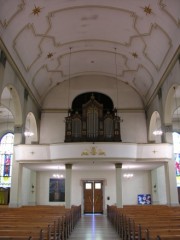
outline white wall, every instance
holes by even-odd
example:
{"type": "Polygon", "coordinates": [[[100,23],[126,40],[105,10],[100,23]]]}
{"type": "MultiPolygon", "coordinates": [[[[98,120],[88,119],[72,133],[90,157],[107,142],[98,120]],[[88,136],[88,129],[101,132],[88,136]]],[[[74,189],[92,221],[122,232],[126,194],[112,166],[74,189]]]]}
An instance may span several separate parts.
{"type": "Polygon", "coordinates": [[[157,180],[158,186],[157,184],[158,190],[157,188],[159,195],[159,200],[160,204],[165,204],[167,203],[166,186],[165,181],[166,183],[165,176],[165,171],[164,166],[162,166],[156,169],[157,171],[157,180]]]}
{"type": "Polygon", "coordinates": [[[133,178],[129,179],[123,178],[123,190],[122,188],[123,194],[123,205],[132,205],[137,204],[137,195],[140,194],[151,194],[151,186],[150,175],[150,171],[136,171],[132,173],[134,174],[133,178]]]}
{"type": "MultiPolygon", "coordinates": [[[[144,113],[140,112],[138,113],[123,113],[118,114],[123,120],[124,121],[120,123],[121,133],[122,142],[131,143],[147,143],[147,137],[146,122],[144,113]]],[[[59,143],[64,142],[65,136],[65,117],[67,117],[67,113],[53,113],[43,112],[41,118],[40,139],[40,143],[43,144],[59,143]]]]}
{"type": "Polygon", "coordinates": [[[21,205],[36,205],[36,172],[29,169],[25,167],[23,167],[22,170],[22,194],[21,205]],[[34,188],[32,188],[32,186],[33,184],[34,188]]]}
{"type": "Polygon", "coordinates": [[[29,169],[25,168],[23,168],[22,175],[22,184],[23,182],[22,187],[22,205],[28,205],[29,203],[30,191],[31,187],[30,189],[31,179],[30,180],[31,171],[29,169]]]}
{"type": "Polygon", "coordinates": [[[37,204],[40,205],[65,205],[65,203],[63,202],[49,202],[49,184],[50,178],[53,178],[53,174],[57,174],[57,172],[60,176],[62,173],[65,177],[65,172],[63,171],[58,171],[60,172],[54,171],[43,171],[41,172],[37,172],[36,192],[37,200],[37,204]]]}
{"type": "Polygon", "coordinates": [[[42,113],[41,117],[40,136],[40,144],[57,143],[64,142],[65,136],[65,117],[67,117],[68,116],[64,113],[42,113]]]}
{"type": "MultiPolygon", "coordinates": [[[[70,93],[70,105],[75,97],[82,93],[91,91],[98,92],[105,94],[111,98],[114,104],[114,106],[119,108],[118,115],[124,120],[121,124],[121,130],[122,142],[147,143],[147,134],[145,114],[144,114],[142,101],[136,91],[129,86],[121,82],[118,83],[118,107],[117,104],[117,93],[116,80],[112,78],[100,76],[85,76],[83,77],[79,77],[72,80],[71,85],[72,89],[70,93]],[[131,109],[135,109],[133,113],[131,109]]],[[[40,143],[57,143],[64,142],[65,134],[65,117],[67,117],[68,102],[67,81],[54,88],[46,97],[43,104],[43,111],[41,116],[40,139],[40,143]]]]}
{"type": "Polygon", "coordinates": [[[167,204],[167,200],[166,185],[165,174],[165,170],[164,166],[162,166],[158,168],[151,171],[152,190],[152,196],[153,204],[167,204]]]}
{"type": "MultiPolygon", "coordinates": [[[[101,168],[96,168],[96,166],[90,166],[85,170],[75,170],[77,169],[72,170],[72,185],[71,196],[72,200],[71,204],[79,205],[81,203],[83,207],[83,188],[82,181],[87,179],[90,180],[104,180],[104,210],[106,210],[107,203],[109,205],[116,204],[116,178],[115,174],[116,174],[115,168],[109,170],[98,170],[101,168]],[[110,200],[107,200],[108,195],[110,198],[110,200]]],[[[137,204],[137,194],[151,194],[151,182],[150,171],[135,171],[133,179],[128,179],[122,178],[122,182],[123,186],[122,188],[123,194],[123,205],[132,204],[137,204]]],[[[37,204],[41,204],[44,205],[48,204],[53,205],[64,205],[64,202],[49,202],[49,180],[53,175],[53,171],[49,172],[37,172],[37,204]]],[[[63,174],[65,177],[65,171],[61,170],[58,174],[63,174]]],[[[103,169],[103,165],[102,168],[103,169]]]]}
{"type": "Polygon", "coordinates": [[[73,99],[77,96],[82,93],[89,92],[99,92],[109,96],[112,100],[115,106],[121,109],[143,109],[143,105],[142,101],[140,97],[135,90],[128,85],[120,81],[118,83],[118,107],[117,104],[117,90],[116,79],[114,78],[102,76],[94,76],[82,76],[71,79],[71,87],[70,92],[66,90],[68,89],[68,81],[66,81],[57,86],[53,89],[50,92],[46,97],[43,103],[43,109],[68,109],[68,94],[70,99],[69,100],[70,104],[72,103],[73,99]]]}
{"type": "Polygon", "coordinates": [[[126,113],[122,112],[124,113],[118,115],[122,118],[123,122],[120,123],[121,129],[121,134],[122,142],[131,143],[147,143],[147,132],[145,114],[142,112],[126,113]]]}
{"type": "Polygon", "coordinates": [[[151,171],[151,175],[152,189],[152,198],[153,204],[159,204],[159,192],[157,190],[157,170],[155,169],[151,171]]]}

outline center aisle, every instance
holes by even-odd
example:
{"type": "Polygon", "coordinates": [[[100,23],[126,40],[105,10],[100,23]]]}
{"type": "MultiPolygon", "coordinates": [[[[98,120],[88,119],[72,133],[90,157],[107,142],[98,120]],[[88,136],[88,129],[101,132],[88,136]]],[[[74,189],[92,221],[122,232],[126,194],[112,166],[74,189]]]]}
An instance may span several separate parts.
{"type": "Polygon", "coordinates": [[[68,239],[69,240],[107,240],[105,239],[112,240],[119,240],[120,238],[111,224],[108,220],[106,215],[99,215],[101,214],[96,215],[90,214],[85,214],[87,215],[82,215],[82,216],[68,239]]]}

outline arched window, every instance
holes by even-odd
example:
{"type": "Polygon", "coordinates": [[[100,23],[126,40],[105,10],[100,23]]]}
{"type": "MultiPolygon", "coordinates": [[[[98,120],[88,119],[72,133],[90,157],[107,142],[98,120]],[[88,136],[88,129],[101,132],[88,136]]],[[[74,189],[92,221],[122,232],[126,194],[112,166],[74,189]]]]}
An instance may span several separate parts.
{"type": "Polygon", "coordinates": [[[10,187],[11,185],[11,176],[12,168],[13,152],[14,138],[14,134],[10,133],[6,133],[1,139],[0,144],[0,187],[5,187],[3,188],[10,187]]]}
{"type": "Polygon", "coordinates": [[[174,152],[174,156],[176,164],[176,174],[177,186],[180,187],[180,134],[175,132],[173,132],[173,142],[174,152]]]}

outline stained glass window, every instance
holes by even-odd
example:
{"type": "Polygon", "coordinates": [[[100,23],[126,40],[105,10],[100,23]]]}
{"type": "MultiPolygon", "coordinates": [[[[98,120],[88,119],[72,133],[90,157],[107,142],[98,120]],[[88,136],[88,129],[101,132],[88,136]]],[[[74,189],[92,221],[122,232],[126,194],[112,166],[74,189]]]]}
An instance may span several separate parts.
{"type": "Polygon", "coordinates": [[[176,174],[177,186],[180,187],[180,134],[179,134],[175,132],[173,134],[173,138],[174,154],[175,162],[176,170],[176,174]]]}
{"type": "Polygon", "coordinates": [[[0,187],[5,187],[3,188],[10,187],[11,185],[11,177],[12,167],[13,153],[14,135],[11,133],[7,133],[1,138],[0,147],[0,187]]]}

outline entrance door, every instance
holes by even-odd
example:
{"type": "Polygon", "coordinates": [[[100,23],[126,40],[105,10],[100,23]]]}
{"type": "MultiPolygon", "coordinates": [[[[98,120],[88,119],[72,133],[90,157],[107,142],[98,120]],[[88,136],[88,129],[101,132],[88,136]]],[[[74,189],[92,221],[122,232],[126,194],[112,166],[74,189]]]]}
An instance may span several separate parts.
{"type": "Polygon", "coordinates": [[[103,185],[102,181],[86,181],[88,182],[84,182],[84,213],[103,213],[103,185]]]}

